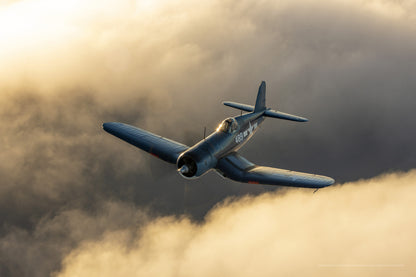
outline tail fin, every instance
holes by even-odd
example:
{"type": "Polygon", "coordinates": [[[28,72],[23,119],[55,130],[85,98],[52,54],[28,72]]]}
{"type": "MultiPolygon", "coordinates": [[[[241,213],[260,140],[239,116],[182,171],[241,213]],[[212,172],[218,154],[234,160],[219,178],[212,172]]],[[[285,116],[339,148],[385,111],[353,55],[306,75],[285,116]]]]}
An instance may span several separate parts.
{"type": "Polygon", "coordinates": [[[254,112],[260,112],[265,110],[266,108],[265,101],[266,85],[265,81],[262,81],[261,86],[260,84],[255,105],[254,112]]]}

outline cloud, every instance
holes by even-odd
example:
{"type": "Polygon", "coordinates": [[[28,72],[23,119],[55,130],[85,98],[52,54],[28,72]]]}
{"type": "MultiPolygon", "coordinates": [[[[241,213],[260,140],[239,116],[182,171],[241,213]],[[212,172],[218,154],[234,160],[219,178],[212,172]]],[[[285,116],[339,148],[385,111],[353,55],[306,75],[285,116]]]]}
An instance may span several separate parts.
{"type": "Polygon", "coordinates": [[[283,194],[267,193],[254,197],[247,197],[226,201],[211,210],[204,223],[195,223],[184,217],[163,217],[152,221],[140,230],[138,238],[131,242],[131,230],[122,230],[107,233],[102,239],[82,244],[65,258],[63,270],[57,276],[196,276],[251,276],[302,275],[306,273],[311,276],[349,276],[350,274],[372,276],[413,276],[416,271],[412,258],[416,217],[412,212],[415,208],[413,197],[416,191],[416,170],[405,173],[393,173],[366,180],[362,180],[321,190],[314,194],[306,190],[291,190],[283,194]],[[362,267],[347,266],[357,265],[362,267]]]}
{"type": "Polygon", "coordinates": [[[46,215],[40,220],[36,224],[32,230],[27,230],[13,226],[2,226],[2,236],[0,240],[0,254],[1,258],[0,273],[3,276],[47,276],[53,271],[59,269],[61,257],[65,255],[72,249],[81,242],[87,240],[95,240],[99,238],[106,232],[121,230],[127,231],[130,227],[135,229],[144,224],[152,214],[144,209],[138,209],[134,205],[127,203],[112,201],[98,203],[99,209],[96,211],[89,211],[85,209],[75,209],[59,211],[54,214],[46,215]]]}

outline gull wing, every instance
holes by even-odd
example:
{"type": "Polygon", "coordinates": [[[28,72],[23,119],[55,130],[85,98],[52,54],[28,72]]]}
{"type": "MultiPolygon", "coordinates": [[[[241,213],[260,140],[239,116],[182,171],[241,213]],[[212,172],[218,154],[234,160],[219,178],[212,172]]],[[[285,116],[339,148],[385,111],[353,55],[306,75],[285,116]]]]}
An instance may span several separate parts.
{"type": "Polygon", "coordinates": [[[329,177],[318,175],[299,172],[275,168],[255,165],[237,153],[233,152],[219,160],[216,169],[221,175],[235,181],[256,184],[262,184],[286,186],[312,188],[322,188],[333,184],[334,180],[329,177]]]}
{"type": "Polygon", "coordinates": [[[114,122],[103,123],[103,129],[109,133],[141,149],[165,161],[170,163],[175,164],[179,155],[183,152],[189,148],[189,147],[185,145],[163,137],[133,126],[127,124],[114,122]]]}

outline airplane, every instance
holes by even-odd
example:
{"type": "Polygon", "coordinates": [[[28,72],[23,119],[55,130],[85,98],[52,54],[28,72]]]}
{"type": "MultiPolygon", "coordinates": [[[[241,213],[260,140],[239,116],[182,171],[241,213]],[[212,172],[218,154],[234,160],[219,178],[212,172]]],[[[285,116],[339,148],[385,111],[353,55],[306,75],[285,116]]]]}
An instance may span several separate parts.
{"type": "Polygon", "coordinates": [[[266,117],[302,122],[309,121],[305,118],[266,108],[265,100],[266,88],[266,82],[262,81],[258,91],[257,98],[254,106],[229,101],[223,102],[224,105],[247,112],[238,116],[225,119],[213,133],[191,147],[124,123],[110,122],[103,124],[103,129],[109,133],[171,164],[176,164],[177,170],[180,175],[187,179],[197,178],[212,170],[224,177],[239,182],[246,183],[311,188],[318,189],[332,185],[335,181],[330,177],[256,165],[240,155],[237,151],[252,137],[266,117]]]}

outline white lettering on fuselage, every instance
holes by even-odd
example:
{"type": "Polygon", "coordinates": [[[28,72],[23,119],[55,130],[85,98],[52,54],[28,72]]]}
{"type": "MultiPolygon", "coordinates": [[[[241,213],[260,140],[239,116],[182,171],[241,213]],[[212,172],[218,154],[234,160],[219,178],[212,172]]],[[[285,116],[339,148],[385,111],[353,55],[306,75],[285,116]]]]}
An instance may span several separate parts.
{"type": "Polygon", "coordinates": [[[243,142],[246,137],[250,136],[257,127],[258,125],[256,121],[252,126],[251,123],[252,122],[249,122],[249,126],[247,130],[243,131],[236,135],[235,140],[236,143],[240,143],[243,142]]]}

